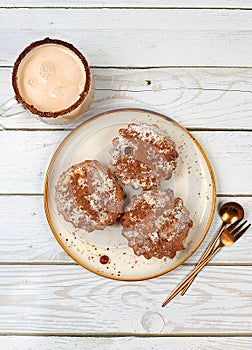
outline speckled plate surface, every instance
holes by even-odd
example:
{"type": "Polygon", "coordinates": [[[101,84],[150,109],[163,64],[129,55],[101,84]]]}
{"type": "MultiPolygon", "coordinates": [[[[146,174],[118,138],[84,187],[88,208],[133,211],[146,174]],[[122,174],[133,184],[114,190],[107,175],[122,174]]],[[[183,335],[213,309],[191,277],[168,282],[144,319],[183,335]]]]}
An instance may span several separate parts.
{"type": "MultiPolygon", "coordinates": [[[[187,130],[174,121],[160,114],[140,109],[119,109],[98,115],[86,121],[70,133],[59,146],[51,161],[45,178],[44,201],[46,215],[53,234],[61,246],[74,260],[87,269],[102,276],[114,279],[125,280],[141,280],[158,276],[167,272],[177,267],[190,257],[203,241],[212,221],[215,207],[216,193],[214,175],[209,160],[199,144],[187,130]],[[70,223],[66,222],[58,212],[55,201],[55,185],[61,173],[72,165],[88,159],[98,159],[101,164],[109,166],[110,158],[109,151],[112,139],[117,135],[117,131],[131,122],[137,123],[142,122],[149,124],[155,124],[167,132],[175,142],[179,155],[177,166],[171,178],[167,181],[163,181],[161,188],[172,188],[176,197],[181,197],[190,214],[194,224],[184,244],[185,249],[177,253],[174,259],[165,258],[161,259],[153,258],[148,260],[141,256],[137,257],[127,244],[127,240],[121,234],[121,225],[117,223],[103,230],[87,233],[82,230],[76,230],[70,223]],[[105,264],[100,263],[100,258],[105,255],[109,258],[109,262],[105,264]]],[[[126,186],[125,191],[129,198],[138,192],[126,186]]]]}

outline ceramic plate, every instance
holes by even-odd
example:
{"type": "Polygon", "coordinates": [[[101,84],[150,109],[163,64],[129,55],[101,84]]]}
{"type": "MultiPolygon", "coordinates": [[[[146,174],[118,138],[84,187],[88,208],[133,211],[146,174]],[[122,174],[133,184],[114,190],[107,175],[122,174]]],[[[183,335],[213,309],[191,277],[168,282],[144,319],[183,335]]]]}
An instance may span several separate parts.
{"type": "MultiPolygon", "coordinates": [[[[155,277],[168,272],[180,265],[193,254],[203,240],[211,224],[214,212],[216,195],[214,175],[210,163],[200,145],[187,130],[171,119],[157,113],[139,109],[121,109],[103,113],[88,120],[71,132],[59,146],[52,159],[46,175],[44,197],[46,215],[53,234],[63,249],[77,262],[88,270],[108,278],[123,280],[140,280],[155,277]],[[138,257],[127,244],[127,240],[121,234],[121,225],[117,223],[100,231],[88,233],[82,230],[76,230],[70,223],[66,222],[58,212],[55,201],[55,185],[61,173],[72,165],[88,159],[94,159],[99,160],[101,164],[109,166],[110,157],[109,152],[112,139],[116,136],[119,129],[132,122],[136,123],[143,122],[149,124],[155,124],[167,132],[176,144],[179,155],[177,166],[171,178],[161,184],[161,188],[172,188],[176,197],[181,197],[189,211],[193,222],[193,227],[184,243],[185,249],[177,253],[174,259],[165,258],[161,259],[154,258],[147,260],[142,256],[138,257]],[[102,264],[99,259],[104,255],[108,256],[109,260],[108,264],[102,264]]],[[[125,190],[129,199],[134,194],[135,190],[126,186],[125,190]]]]}

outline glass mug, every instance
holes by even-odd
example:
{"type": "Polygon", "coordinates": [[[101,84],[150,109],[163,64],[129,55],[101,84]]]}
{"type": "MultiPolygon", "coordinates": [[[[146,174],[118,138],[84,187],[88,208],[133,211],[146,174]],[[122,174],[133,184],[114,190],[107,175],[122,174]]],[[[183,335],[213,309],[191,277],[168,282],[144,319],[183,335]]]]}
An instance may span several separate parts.
{"type": "Polygon", "coordinates": [[[71,44],[61,40],[46,38],[42,40],[34,42],[24,49],[17,59],[14,65],[12,77],[12,85],[15,93],[15,97],[0,106],[0,116],[5,117],[12,116],[21,113],[25,110],[30,112],[44,122],[51,124],[65,124],[70,123],[84,113],[89,107],[93,99],[94,93],[93,81],[88,63],[82,53],[71,44]]]}

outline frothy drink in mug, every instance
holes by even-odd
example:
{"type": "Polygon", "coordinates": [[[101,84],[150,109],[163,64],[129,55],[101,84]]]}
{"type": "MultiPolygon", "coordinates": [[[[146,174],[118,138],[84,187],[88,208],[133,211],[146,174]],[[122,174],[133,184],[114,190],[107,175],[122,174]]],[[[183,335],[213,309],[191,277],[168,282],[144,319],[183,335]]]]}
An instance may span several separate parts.
{"type": "Polygon", "coordinates": [[[60,40],[46,38],[46,39],[32,43],[21,53],[15,63],[13,71],[12,81],[17,101],[23,105],[27,110],[41,118],[44,122],[55,124],[60,124],[69,123],[78,117],[88,109],[93,99],[93,91],[91,74],[86,58],[72,45],[60,40]]]}

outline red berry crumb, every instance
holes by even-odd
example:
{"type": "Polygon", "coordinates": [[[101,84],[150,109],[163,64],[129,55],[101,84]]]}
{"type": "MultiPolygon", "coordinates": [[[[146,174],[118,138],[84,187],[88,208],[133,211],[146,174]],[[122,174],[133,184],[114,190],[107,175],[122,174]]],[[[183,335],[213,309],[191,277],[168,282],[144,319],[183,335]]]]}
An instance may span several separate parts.
{"type": "Polygon", "coordinates": [[[107,264],[109,261],[109,257],[106,255],[104,255],[100,257],[100,263],[103,264],[107,264]]]}

